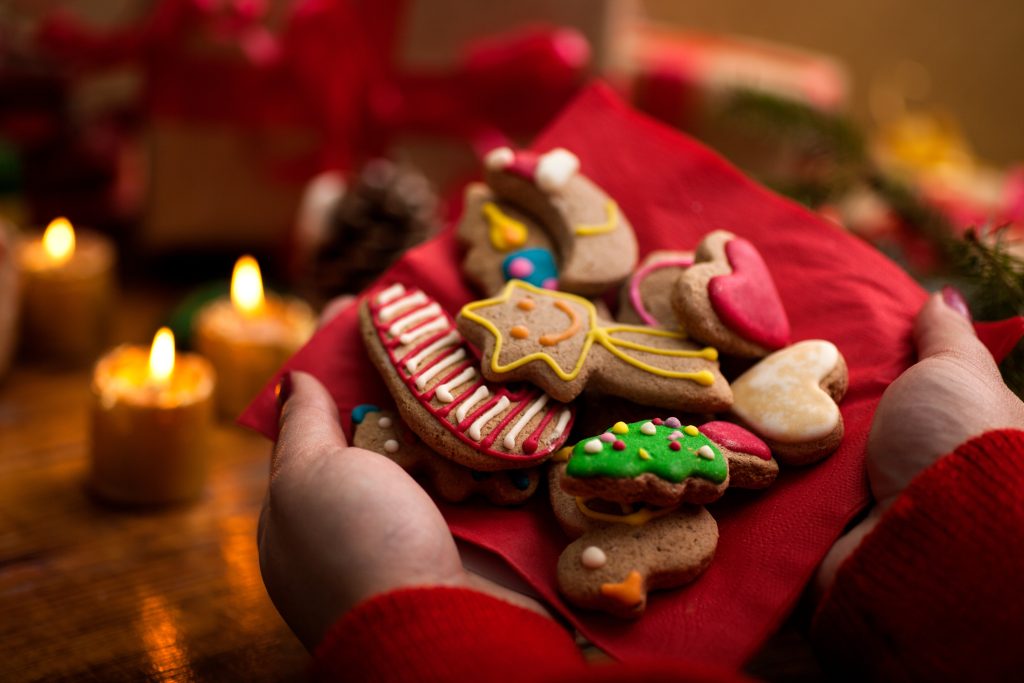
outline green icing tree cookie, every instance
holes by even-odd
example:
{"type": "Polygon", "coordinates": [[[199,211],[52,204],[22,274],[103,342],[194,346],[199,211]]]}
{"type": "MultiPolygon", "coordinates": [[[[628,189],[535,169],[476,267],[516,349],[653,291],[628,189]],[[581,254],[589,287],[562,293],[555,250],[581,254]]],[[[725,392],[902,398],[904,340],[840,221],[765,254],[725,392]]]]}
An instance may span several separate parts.
{"type": "Polygon", "coordinates": [[[661,419],[657,418],[627,424],[620,421],[602,435],[582,440],[573,449],[565,472],[569,477],[586,478],[591,477],[634,478],[648,473],[677,484],[689,477],[699,477],[719,485],[727,479],[728,466],[725,458],[717,446],[693,426],[682,426],[676,418],[661,419]]]}

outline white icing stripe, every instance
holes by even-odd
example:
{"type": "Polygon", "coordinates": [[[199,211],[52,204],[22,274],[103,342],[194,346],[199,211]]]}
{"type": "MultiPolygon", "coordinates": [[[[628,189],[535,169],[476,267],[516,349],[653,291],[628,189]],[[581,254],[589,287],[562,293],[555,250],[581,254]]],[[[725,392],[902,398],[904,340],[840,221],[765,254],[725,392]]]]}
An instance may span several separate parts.
{"type": "Polygon", "coordinates": [[[416,371],[420,364],[431,354],[446,346],[461,343],[461,337],[458,333],[453,331],[425,347],[411,358],[407,360],[403,360],[406,371],[411,373],[416,371]]]}
{"type": "Polygon", "coordinates": [[[387,323],[397,316],[401,311],[416,305],[425,303],[429,300],[423,292],[418,290],[392,302],[382,308],[378,312],[378,319],[383,323],[387,323]]]}
{"type": "Polygon", "coordinates": [[[388,334],[394,337],[418,323],[423,321],[429,318],[437,316],[441,311],[439,304],[435,302],[428,305],[407,315],[401,317],[392,324],[388,330],[388,334]]]}
{"type": "Polygon", "coordinates": [[[405,292],[404,286],[399,283],[395,283],[378,294],[376,301],[377,304],[382,306],[392,301],[405,292]]]}
{"type": "Polygon", "coordinates": [[[463,360],[466,356],[466,352],[464,348],[459,348],[433,365],[421,375],[417,377],[415,382],[418,389],[422,391],[429,381],[435,377],[443,370],[463,360]]]}
{"type": "Polygon", "coordinates": [[[471,408],[482,400],[486,399],[490,392],[486,385],[481,385],[467,400],[460,404],[456,410],[456,420],[461,423],[465,418],[471,408]]]}
{"type": "Polygon", "coordinates": [[[556,423],[554,430],[552,434],[552,438],[556,438],[563,433],[571,417],[571,412],[568,408],[563,410],[556,423]]]}
{"type": "Polygon", "coordinates": [[[467,432],[468,436],[475,441],[479,441],[482,436],[481,431],[484,425],[492,418],[507,408],[511,404],[510,399],[506,396],[502,396],[495,405],[484,413],[475,421],[470,426],[467,432]]]}
{"type": "Polygon", "coordinates": [[[543,394],[533,402],[514,424],[503,440],[503,445],[506,449],[512,451],[515,447],[518,436],[527,423],[543,408],[549,398],[547,394],[543,394]]]}
{"type": "Polygon", "coordinates": [[[449,321],[444,316],[440,316],[434,320],[421,326],[410,332],[401,335],[399,339],[401,344],[406,345],[411,343],[428,334],[442,330],[449,325],[449,321]]]}
{"type": "Polygon", "coordinates": [[[472,367],[468,367],[458,375],[447,382],[437,387],[435,394],[442,403],[451,403],[454,399],[451,390],[476,377],[476,370],[472,367]]]}

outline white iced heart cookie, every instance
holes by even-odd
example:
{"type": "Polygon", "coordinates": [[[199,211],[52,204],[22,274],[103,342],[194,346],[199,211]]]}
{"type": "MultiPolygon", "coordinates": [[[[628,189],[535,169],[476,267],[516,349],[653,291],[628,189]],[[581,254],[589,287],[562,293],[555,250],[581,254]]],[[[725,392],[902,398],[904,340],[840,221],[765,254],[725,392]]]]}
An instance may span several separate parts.
{"type": "Polygon", "coordinates": [[[823,458],[837,448],[843,436],[843,420],[837,404],[845,394],[848,383],[847,365],[835,344],[822,340],[807,340],[782,349],[763,359],[732,383],[734,398],[732,412],[753,431],[764,439],[778,459],[785,464],[807,464],[823,458]]]}

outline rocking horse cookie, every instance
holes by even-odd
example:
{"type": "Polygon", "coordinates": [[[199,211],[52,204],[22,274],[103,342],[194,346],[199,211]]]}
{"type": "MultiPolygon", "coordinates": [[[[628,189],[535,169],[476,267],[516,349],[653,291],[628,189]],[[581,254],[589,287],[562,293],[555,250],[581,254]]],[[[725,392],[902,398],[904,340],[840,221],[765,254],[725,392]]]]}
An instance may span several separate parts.
{"type": "Polygon", "coordinates": [[[559,148],[542,154],[502,147],[491,151],[485,158],[485,181],[496,197],[532,216],[547,232],[557,246],[559,264],[558,289],[586,296],[597,296],[622,283],[636,267],[638,247],[632,227],[615,201],[599,187],[580,172],[580,161],[572,152],[559,148]]]}
{"type": "Polygon", "coordinates": [[[560,448],[571,429],[574,411],[531,385],[496,384],[482,377],[476,357],[448,314],[439,304],[420,289],[394,284],[367,294],[360,305],[360,327],[370,358],[382,376],[406,424],[435,452],[473,470],[488,471],[527,467],[539,464],[560,448]]]}
{"type": "Polygon", "coordinates": [[[724,354],[747,358],[762,357],[789,344],[790,332],[789,321],[773,280],[760,254],[750,242],[723,229],[706,235],[696,250],[694,265],[681,274],[672,292],[672,305],[683,328],[689,336],[715,346],[724,354]]]}
{"type": "Polygon", "coordinates": [[[568,293],[549,291],[515,280],[509,282],[499,296],[465,305],[458,315],[458,327],[467,340],[482,351],[481,370],[486,378],[499,382],[527,381],[536,385],[558,400],[568,402],[584,391],[624,398],[642,404],[683,412],[713,412],[726,410],[732,403],[731,388],[718,369],[716,349],[692,344],[677,332],[616,323],[599,318],[591,301],[568,293]]]}

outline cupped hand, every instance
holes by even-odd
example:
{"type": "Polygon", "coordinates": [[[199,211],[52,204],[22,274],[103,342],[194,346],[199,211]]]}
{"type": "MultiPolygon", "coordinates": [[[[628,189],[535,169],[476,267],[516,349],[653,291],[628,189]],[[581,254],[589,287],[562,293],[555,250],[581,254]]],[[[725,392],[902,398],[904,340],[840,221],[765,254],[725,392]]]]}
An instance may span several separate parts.
{"type": "Polygon", "coordinates": [[[445,521],[432,500],[408,474],[383,455],[348,445],[338,420],[336,404],[322,384],[309,374],[293,371],[283,382],[282,393],[288,396],[282,406],[280,434],[273,453],[269,491],[261,514],[258,538],[261,571],[268,593],[281,615],[304,644],[311,649],[319,643],[333,622],[357,603],[375,595],[407,587],[438,585],[459,586],[479,590],[546,615],[539,603],[466,571],[445,521]]]}
{"type": "Polygon", "coordinates": [[[990,353],[976,336],[964,303],[955,291],[947,290],[942,294],[935,294],[926,302],[915,321],[914,334],[919,360],[888,387],[879,403],[868,439],[866,465],[875,505],[866,519],[837,541],[824,561],[818,575],[818,588],[823,589],[832,584],[837,568],[877,523],[881,516],[917,474],[968,440],[991,430],[1003,428],[1024,428],[1024,403],[1006,386],[990,353]]]}

